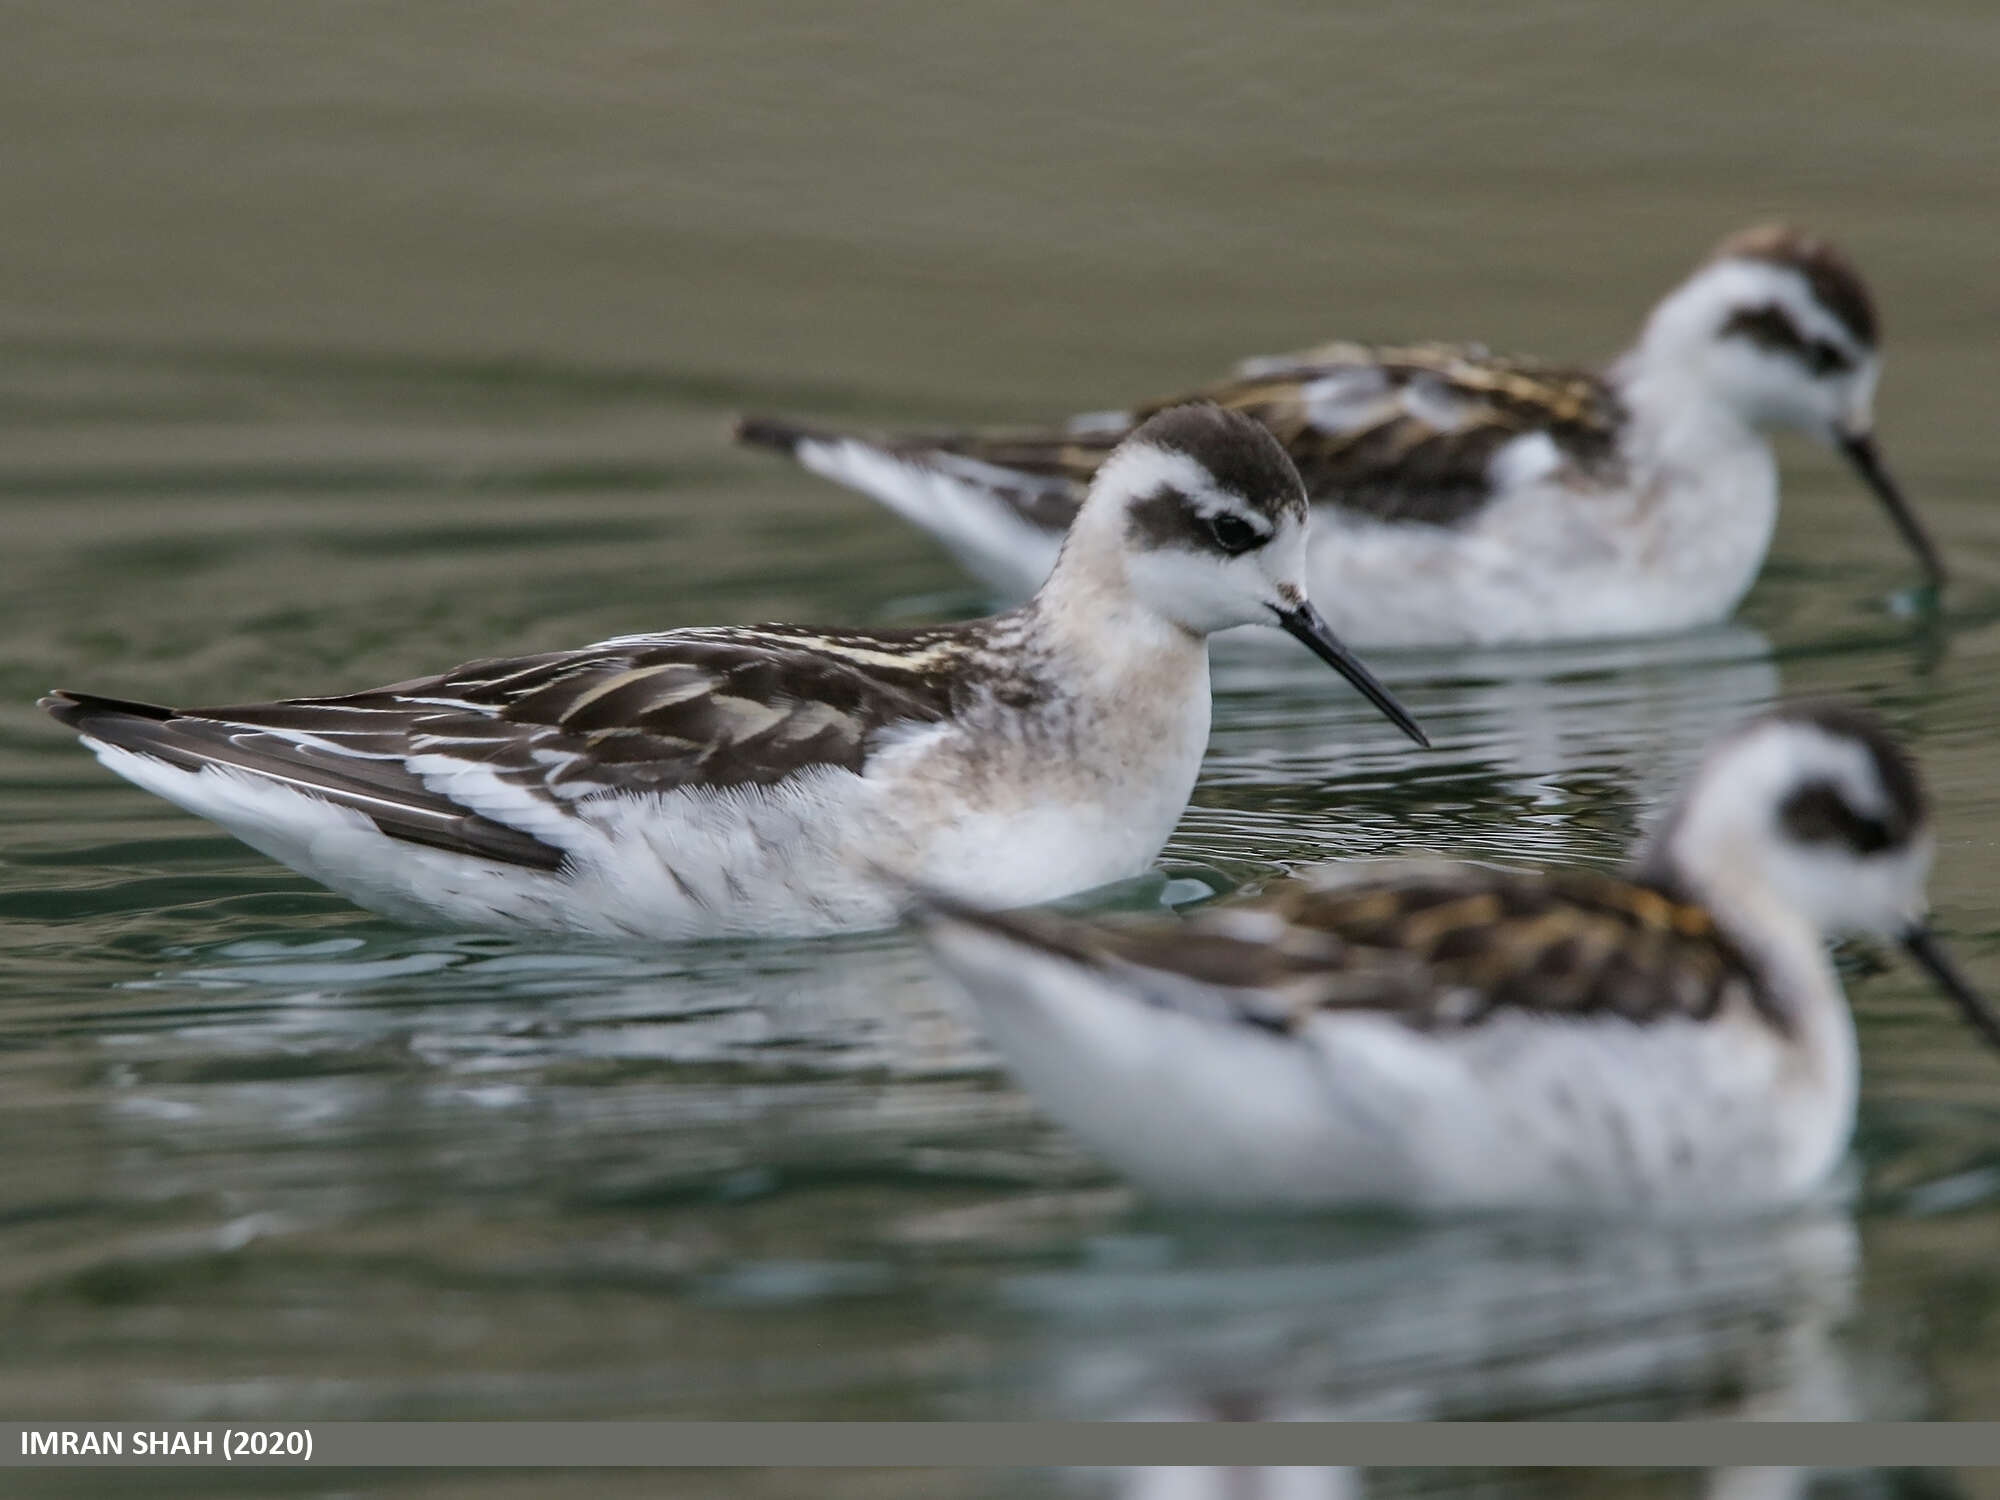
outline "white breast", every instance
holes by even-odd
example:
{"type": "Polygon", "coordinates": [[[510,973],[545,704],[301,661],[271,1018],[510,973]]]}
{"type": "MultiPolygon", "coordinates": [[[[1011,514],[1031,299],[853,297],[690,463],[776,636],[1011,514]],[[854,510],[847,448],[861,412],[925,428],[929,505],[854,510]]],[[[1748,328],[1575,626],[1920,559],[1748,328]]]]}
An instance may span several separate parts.
{"type": "MultiPolygon", "coordinates": [[[[1325,1014],[1294,1038],[1144,1002],[1129,975],[1114,978],[1046,952],[963,927],[933,937],[980,1001],[985,1027],[1044,1109],[1119,1170],[1161,1198],[1268,1208],[1370,1203],[1436,1210],[1515,1208],[1689,1212],[1750,1211],[1800,1197],[1825,1176],[1851,1128],[1853,1095],[1810,1054],[1840,1047],[1792,1046],[1741,1003],[1718,1021],[1678,1020],[1649,1024],[1507,1015],[1456,1033],[1421,1032],[1386,1016],[1325,1014]]],[[[1844,1007],[1827,1007],[1833,1025],[1846,1024],[1844,1007]]]]}
{"type": "Polygon", "coordinates": [[[918,880],[982,905],[1004,907],[1038,902],[1133,876],[1149,868],[1185,810],[1208,740],[1210,711],[1204,665],[1198,690],[1122,697],[1115,703],[1058,702],[1022,723],[937,727],[871,763],[870,778],[881,785],[889,837],[875,840],[882,861],[918,880]]]}
{"type": "Polygon", "coordinates": [[[1454,527],[1386,523],[1323,506],[1315,510],[1311,538],[1311,589],[1316,603],[1343,639],[1358,647],[1479,646],[1669,633],[1717,621],[1731,613],[1761,568],[1775,526],[1777,489],[1774,461],[1763,441],[1744,433],[1741,440],[1709,442],[1684,464],[1636,466],[1631,487],[1606,488],[1551,463],[1546,440],[1523,438],[1497,456],[1506,491],[1468,521],[1454,527]]]}

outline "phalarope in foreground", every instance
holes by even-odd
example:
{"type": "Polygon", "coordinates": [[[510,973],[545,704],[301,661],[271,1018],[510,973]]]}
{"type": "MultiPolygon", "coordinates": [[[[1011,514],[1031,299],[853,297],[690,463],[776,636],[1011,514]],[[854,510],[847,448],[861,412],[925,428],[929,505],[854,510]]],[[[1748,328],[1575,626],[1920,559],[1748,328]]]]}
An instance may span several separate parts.
{"type": "Polygon", "coordinates": [[[975,998],[987,1030],[1044,1108],[1142,1186],[1164,1197],[1276,1208],[1365,1203],[1435,1210],[1524,1207],[1686,1212],[1750,1210],[1801,1196],[1829,1175],[1851,1131],[1857,1088],[1856,1032],[1823,940],[1837,931],[1895,935],[1995,1043],[2000,1026],[1958,975],[1924,924],[1932,842],[1914,769],[1871,718],[1830,704],[1780,709],[1721,739],[1626,874],[1508,870],[1442,862],[1334,867],[1165,929],[1112,927],[1042,914],[992,914],[947,901],[918,908],[935,955],[975,998]]]}
{"type": "MultiPolygon", "coordinates": [[[[1771,540],[1779,501],[1775,462],[1764,433],[1797,428],[1838,446],[1880,498],[1935,586],[1944,574],[1935,549],[1882,462],[1871,429],[1879,367],[1877,311],[1854,268],[1823,240],[1785,228],[1759,228],[1731,238],[1653,310],[1633,348],[1601,373],[1496,357],[1475,346],[1386,347],[1341,343],[1242,364],[1234,376],[1199,393],[1269,426],[1296,460],[1316,507],[1309,576],[1342,638],[1370,646],[1496,645],[1672,632],[1726,618],[1755,580],[1771,540]]],[[[1093,471],[1154,405],[1080,417],[1058,430],[880,437],[825,433],[767,417],[743,420],[739,440],[785,452],[812,471],[868,494],[939,538],[976,575],[1016,598],[1045,578],[1093,471]]]]}
{"type": "Polygon", "coordinates": [[[1024,607],[990,619],[915,630],[822,632],[785,626],[680,630],[625,637],[575,651],[489,661],[367,692],[238,707],[175,710],[59,691],[43,703],[113,770],[361,904],[401,919],[667,939],[827,932],[893,923],[903,879],[932,884],[988,904],[1044,900],[1142,872],[1182,815],[1209,736],[1208,633],[1245,623],[1279,624],[1347,677],[1411,738],[1424,739],[1409,716],[1327,629],[1303,590],[1308,504],[1291,460],[1258,424],[1213,406],[1183,406],[1152,418],[1102,467],[1047,585],[1024,607]]]}

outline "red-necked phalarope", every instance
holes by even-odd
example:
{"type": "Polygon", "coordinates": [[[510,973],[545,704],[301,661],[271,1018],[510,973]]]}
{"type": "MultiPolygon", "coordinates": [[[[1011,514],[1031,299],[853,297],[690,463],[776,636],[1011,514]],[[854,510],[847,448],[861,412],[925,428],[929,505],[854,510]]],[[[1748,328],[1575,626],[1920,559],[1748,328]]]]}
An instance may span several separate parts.
{"type": "Polygon", "coordinates": [[[937,957],[973,995],[990,1034],[1048,1112],[1144,1187],[1166,1197],[1268,1207],[1371,1203],[1430,1209],[1529,1207],[1689,1212],[1750,1210],[1802,1196],[1830,1173],[1851,1131],[1858,1079],[1854,1026],[1823,939],[1847,930],[1897,936],[1995,1043],[2000,1026],[1958,975],[1924,925],[1931,842],[1916,773],[1872,718],[1828,704],[1778,710],[1721,739],[1627,874],[1519,871],[1441,862],[1326,868],[1239,905],[1219,907],[1162,931],[933,903],[919,912],[937,957]]]}
{"type": "Polygon", "coordinates": [[[1308,505],[1294,465],[1261,426],[1218,407],[1193,405],[1154,416],[1101,468],[1047,585],[1024,607],[987,620],[915,630],[822,632],[783,626],[681,630],[620,638],[576,651],[481,662],[369,692],[238,707],[174,710],[62,692],[43,702],[113,770],[363,905],[400,918],[668,939],[844,930],[894,922],[902,879],[937,883],[968,898],[1001,905],[1043,900],[1139,873],[1155,858],[1186,805],[1209,734],[1208,633],[1253,621],[1282,626],[1340,671],[1413,739],[1424,738],[1405,712],[1328,630],[1303,591],[1308,505]]]}
{"type": "MultiPolygon", "coordinates": [[[[1760,228],[1733,237],[1654,309],[1633,348],[1601,374],[1495,357],[1474,346],[1371,347],[1347,342],[1248,363],[1199,394],[1264,422],[1290,450],[1316,503],[1310,577],[1343,637],[1371,646],[1495,645],[1672,632],[1726,618],[1755,580],[1772,537],[1778,501],[1776,465],[1763,433],[1799,428],[1838,446],[1879,496],[1935,586],[1944,575],[1934,548],[1880,459],[1871,430],[1879,367],[1877,312],[1858,274],[1827,242],[1786,228],[1760,228]]],[[[973,573],[1018,598],[1045,578],[1092,472],[1153,406],[1083,416],[1056,431],[879,437],[824,433],[762,417],[743,421],[739,440],[785,451],[810,470],[871,495],[939,538],[973,573]]]]}

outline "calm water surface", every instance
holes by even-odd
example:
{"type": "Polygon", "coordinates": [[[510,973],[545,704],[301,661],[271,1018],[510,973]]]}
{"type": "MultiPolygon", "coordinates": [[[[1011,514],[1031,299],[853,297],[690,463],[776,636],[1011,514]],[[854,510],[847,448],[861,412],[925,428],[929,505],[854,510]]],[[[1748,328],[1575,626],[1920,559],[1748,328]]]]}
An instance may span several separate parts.
{"type": "MultiPolygon", "coordinates": [[[[1891,336],[1882,431],[1958,573],[1942,629],[1898,611],[1912,567],[1859,487],[1816,450],[1786,447],[1787,509],[1774,561],[1737,623],[1667,643],[1378,661],[1440,746],[1416,753],[1301,652],[1231,643],[1218,653],[1214,753],[1159,876],[1115,894],[1128,907],[1188,900],[1319,858],[1421,851],[1611,862],[1716,731],[1782,694],[1840,691],[1874,703],[1918,746],[1939,803],[1939,921],[1987,992],[1998,994],[2000,527],[1989,499],[1995,335],[1992,89],[2000,32],[1983,8],[1690,10],[1668,23],[1535,2],[1433,26],[1282,7],[1103,9],[1047,36],[1024,11],[880,5],[846,23],[755,4],[680,22],[609,0],[484,22],[450,5],[287,12],[217,3],[163,31],[131,7],[23,7],[1,96],[0,398],[0,1409],[49,1417],[2000,1416],[2000,1068],[1907,971],[1858,949],[1849,962],[1867,1075],[1853,1179],[1839,1201],[1768,1224],[1705,1232],[1520,1223],[1236,1222],[1150,1211],[1037,1119],[903,936],[637,951],[401,930],[349,906],[103,772],[31,703],[54,683],[173,702],[361,688],[467,659],[688,622],[920,621],[982,605],[939,552],[871,507],[724,441],[745,405],[851,420],[1030,418],[1183,385],[1248,354],[1330,336],[1463,336],[1573,359],[1608,354],[1711,239],[1777,211],[1835,231],[1877,282],[1891,336]]],[[[1147,1493],[1145,1475],[1065,1478],[1080,1493],[1147,1493]]]]}

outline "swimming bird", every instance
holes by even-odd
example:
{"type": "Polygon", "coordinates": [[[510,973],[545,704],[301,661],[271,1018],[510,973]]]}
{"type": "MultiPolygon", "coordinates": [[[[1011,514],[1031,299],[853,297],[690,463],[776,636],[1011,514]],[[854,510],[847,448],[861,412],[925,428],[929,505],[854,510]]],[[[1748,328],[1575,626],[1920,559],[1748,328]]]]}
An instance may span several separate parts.
{"type": "Polygon", "coordinates": [[[1927,927],[1925,883],[1934,845],[1916,770],[1875,719],[1843,705],[1782,707],[1723,737],[1624,873],[1392,861],[1327,867],[1174,925],[1124,927],[1036,913],[996,913],[933,897],[917,916],[940,963],[971,994],[988,1033],[1046,1111],[1125,1175],[1161,1197],[1266,1209],[1371,1204],[1418,1210],[1753,1211],[1806,1195],[1831,1173],[1852,1131],[1858,1075],[1855,1025],[1824,944],[1836,932],[1892,936],[1938,981],[1988,1041],[2000,1046],[2000,1028],[1927,927]]]}
{"type": "Polygon", "coordinates": [[[1348,678],[1407,735],[1424,743],[1416,723],[1325,626],[1303,588],[1308,509],[1300,479],[1282,449],[1256,422],[1214,406],[1181,406],[1148,419],[1099,471],[1047,583],[1027,605],[993,618],[917,629],[822,631],[779,625],[629,635],[577,650],[485,661],[366,692],[219,708],[173,709],[60,690],[42,702],[114,771],[362,905],[404,920],[660,939],[831,932],[893,923],[902,882],[919,879],[995,905],[1045,900],[1140,873],[1153,861],[1187,804],[1210,731],[1207,635],[1246,622],[1279,625],[1348,678]]]}
{"type": "MultiPolygon", "coordinates": [[[[1872,430],[1881,331],[1874,301],[1853,265],[1821,237],[1769,226],[1734,235],[1652,310],[1632,348],[1603,370],[1567,368],[1460,345],[1381,346],[1344,342],[1248,362],[1198,394],[1269,426],[1299,465],[1316,510],[1309,579],[1342,638],[1364,646],[1489,646],[1675,632],[1723,619],[1733,611],[1760,572],[1778,516],[1778,476],[1767,433],[1795,428],[1837,447],[1878,496],[1935,588],[1945,577],[1939,554],[1884,463],[1872,430]]],[[[1158,404],[1081,416],[1053,430],[872,436],[823,431],[766,416],[742,420],[738,440],[786,453],[809,470],[872,496],[939,539],[971,572],[1011,598],[1030,592],[1048,572],[1096,467],[1158,404]]]]}

